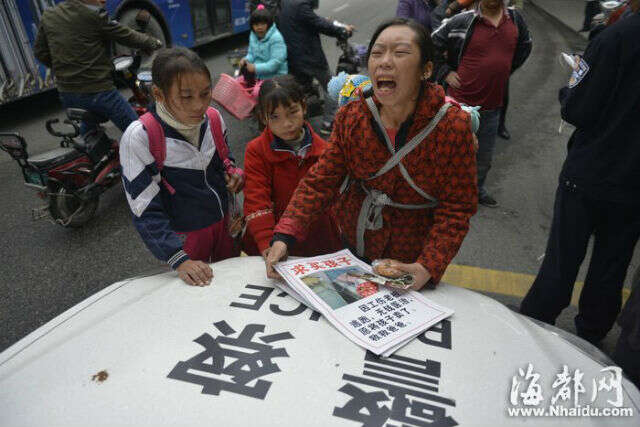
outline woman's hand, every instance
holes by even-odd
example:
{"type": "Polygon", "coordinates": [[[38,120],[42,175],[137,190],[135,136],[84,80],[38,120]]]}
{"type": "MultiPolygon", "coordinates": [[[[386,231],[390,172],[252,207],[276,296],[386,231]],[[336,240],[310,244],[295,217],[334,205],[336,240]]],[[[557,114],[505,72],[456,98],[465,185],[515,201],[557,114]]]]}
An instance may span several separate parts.
{"type": "Polygon", "coordinates": [[[422,264],[418,263],[407,264],[391,259],[387,260],[379,260],[384,263],[386,268],[391,271],[395,270],[396,271],[402,272],[402,274],[408,274],[412,275],[415,284],[410,288],[416,291],[422,289],[428,282],[431,278],[430,274],[422,264]]]}
{"type": "Polygon", "coordinates": [[[264,249],[261,253],[261,255],[265,261],[267,259],[270,248],[268,248],[264,249]]]}
{"type": "Polygon", "coordinates": [[[246,63],[246,67],[247,71],[254,74],[256,69],[254,64],[247,62],[246,63]]]}
{"type": "Polygon", "coordinates": [[[287,256],[288,247],[284,242],[280,241],[275,241],[269,249],[265,260],[266,270],[267,277],[274,279],[280,279],[281,277],[275,270],[273,267],[278,262],[286,260],[287,256]]]}
{"type": "Polygon", "coordinates": [[[240,175],[236,174],[231,174],[225,173],[224,175],[226,183],[226,187],[230,192],[237,193],[243,189],[244,181],[240,175]]]}
{"type": "Polygon", "coordinates": [[[452,87],[458,89],[461,87],[461,84],[459,76],[457,72],[453,71],[451,71],[444,80],[452,87]]]}
{"type": "Polygon", "coordinates": [[[242,58],[238,63],[238,67],[241,68],[247,64],[248,62],[246,58],[242,58]]]}
{"type": "Polygon", "coordinates": [[[210,284],[213,277],[213,271],[209,265],[201,261],[187,260],[178,266],[176,270],[183,281],[192,286],[206,286],[210,284]]]}

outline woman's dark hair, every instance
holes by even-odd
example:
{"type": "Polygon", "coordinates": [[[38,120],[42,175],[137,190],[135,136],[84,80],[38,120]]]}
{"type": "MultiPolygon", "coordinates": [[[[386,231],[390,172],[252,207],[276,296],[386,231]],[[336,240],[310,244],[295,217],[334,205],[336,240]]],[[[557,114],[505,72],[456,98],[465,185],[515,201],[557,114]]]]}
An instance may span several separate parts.
{"type": "Polygon", "coordinates": [[[280,75],[271,79],[265,80],[262,85],[259,94],[258,109],[259,117],[266,118],[271,114],[280,106],[289,107],[291,104],[300,103],[304,105],[305,99],[305,94],[300,84],[298,84],[294,77],[290,75],[280,75]]]}
{"type": "Polygon", "coordinates": [[[179,47],[173,48],[164,48],[158,51],[153,61],[152,68],[152,78],[153,84],[159,88],[162,92],[167,93],[175,82],[179,80],[182,75],[190,73],[202,73],[207,76],[211,81],[211,75],[209,70],[203,60],[194,52],[186,48],[179,47]]]}
{"type": "Polygon", "coordinates": [[[367,62],[371,54],[372,49],[381,33],[388,28],[394,26],[405,26],[410,28],[414,32],[416,40],[415,40],[420,49],[421,57],[421,66],[425,66],[427,62],[432,61],[435,55],[435,48],[430,35],[423,25],[412,19],[400,18],[393,18],[380,24],[375,31],[370,41],[367,53],[367,62]]]}
{"type": "Polygon", "coordinates": [[[252,26],[259,23],[266,23],[270,28],[274,21],[274,18],[271,12],[267,8],[263,6],[263,8],[257,9],[252,12],[250,16],[250,27],[254,27],[252,26]]]}

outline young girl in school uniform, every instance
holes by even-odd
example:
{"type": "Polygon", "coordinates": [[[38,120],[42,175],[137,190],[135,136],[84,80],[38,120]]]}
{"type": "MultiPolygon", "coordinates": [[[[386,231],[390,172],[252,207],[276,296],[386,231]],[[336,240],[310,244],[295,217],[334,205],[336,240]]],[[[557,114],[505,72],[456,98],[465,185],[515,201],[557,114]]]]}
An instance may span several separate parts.
{"type": "Polygon", "coordinates": [[[156,102],[149,112],[130,125],[123,135],[120,144],[120,158],[125,191],[133,216],[133,222],[143,241],[157,258],[169,264],[185,282],[191,285],[209,285],[214,274],[208,263],[239,255],[239,248],[235,246],[228,229],[229,192],[236,193],[242,189],[244,179],[242,171],[234,166],[233,159],[229,157],[225,125],[219,113],[209,106],[211,95],[211,75],[203,61],[192,51],[182,48],[172,48],[159,51],[152,65],[153,92],[156,102]]]}

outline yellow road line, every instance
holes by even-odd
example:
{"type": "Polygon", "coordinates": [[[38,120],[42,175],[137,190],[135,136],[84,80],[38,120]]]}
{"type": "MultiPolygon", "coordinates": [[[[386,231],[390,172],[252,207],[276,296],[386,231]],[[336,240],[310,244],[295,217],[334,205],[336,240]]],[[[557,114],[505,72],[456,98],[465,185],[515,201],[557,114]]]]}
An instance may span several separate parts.
{"type": "MultiPolygon", "coordinates": [[[[477,267],[451,264],[446,271],[441,281],[446,283],[469,289],[513,296],[523,298],[536,277],[533,275],[481,268],[477,267]]],[[[578,305],[578,299],[583,287],[583,282],[576,282],[573,293],[571,304],[578,305]]],[[[629,289],[623,288],[623,304],[628,298],[630,293],[629,289]]]]}
{"type": "MultiPolygon", "coordinates": [[[[535,279],[534,275],[469,266],[450,264],[441,280],[446,283],[473,290],[489,292],[523,298],[535,279]]],[[[571,304],[577,306],[579,297],[583,287],[583,282],[576,282],[572,297],[571,304]]],[[[623,304],[626,303],[631,290],[625,287],[622,291],[623,304]]],[[[240,256],[247,256],[243,251],[240,256]]]]}

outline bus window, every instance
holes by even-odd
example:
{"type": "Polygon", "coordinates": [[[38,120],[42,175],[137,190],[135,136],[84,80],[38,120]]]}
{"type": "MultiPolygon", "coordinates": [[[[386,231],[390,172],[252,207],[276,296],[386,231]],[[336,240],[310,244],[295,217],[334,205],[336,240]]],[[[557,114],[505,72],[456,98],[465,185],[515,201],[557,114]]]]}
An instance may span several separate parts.
{"type": "Polygon", "coordinates": [[[231,5],[230,0],[191,0],[191,8],[196,45],[220,36],[232,33],[233,29],[231,15],[231,5]]]}

